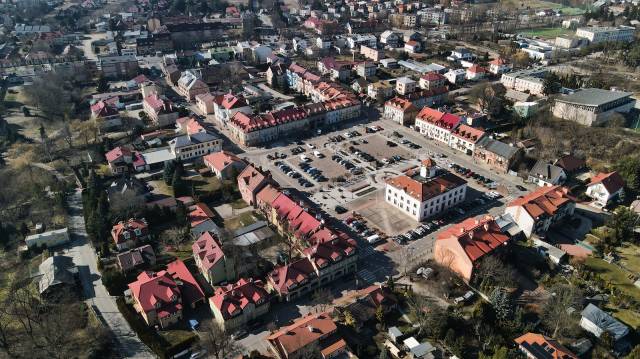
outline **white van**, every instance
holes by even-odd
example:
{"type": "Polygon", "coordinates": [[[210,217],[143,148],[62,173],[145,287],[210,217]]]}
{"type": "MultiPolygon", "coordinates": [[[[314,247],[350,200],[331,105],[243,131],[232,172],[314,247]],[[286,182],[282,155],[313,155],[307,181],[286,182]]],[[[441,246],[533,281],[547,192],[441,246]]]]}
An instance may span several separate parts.
{"type": "Polygon", "coordinates": [[[377,243],[381,239],[379,235],[378,234],[374,234],[374,235],[367,237],[367,241],[369,244],[373,244],[377,243]]]}

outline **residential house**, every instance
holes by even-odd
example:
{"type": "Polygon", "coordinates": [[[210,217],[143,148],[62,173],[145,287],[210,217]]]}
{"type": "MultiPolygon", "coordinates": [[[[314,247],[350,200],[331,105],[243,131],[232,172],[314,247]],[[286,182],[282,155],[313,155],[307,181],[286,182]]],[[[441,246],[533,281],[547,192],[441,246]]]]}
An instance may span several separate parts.
{"type": "Polygon", "coordinates": [[[380,42],[392,48],[397,48],[401,38],[400,34],[399,33],[389,30],[385,30],[380,36],[380,42]]]}
{"type": "Polygon", "coordinates": [[[253,110],[242,96],[237,96],[229,93],[218,99],[219,101],[214,102],[214,110],[215,116],[217,120],[224,124],[228,122],[236,113],[241,112],[245,114],[249,114],[253,113],[253,110]]]}
{"type": "Polygon", "coordinates": [[[425,106],[418,114],[416,118],[415,125],[419,132],[427,137],[440,141],[448,146],[451,141],[451,134],[461,121],[460,117],[447,113],[443,113],[437,110],[425,106]]]}
{"type": "Polygon", "coordinates": [[[598,338],[600,338],[605,331],[611,335],[613,342],[614,350],[618,352],[623,352],[630,348],[631,345],[628,340],[628,336],[630,333],[629,327],[616,319],[593,304],[589,303],[584,309],[581,314],[580,326],[586,331],[598,338]]]}
{"type": "Polygon", "coordinates": [[[463,202],[466,196],[467,182],[463,179],[445,170],[438,168],[431,159],[423,160],[418,173],[407,173],[388,179],[385,186],[385,201],[417,221],[436,216],[463,202]]]}
{"type": "Polygon", "coordinates": [[[204,232],[199,237],[192,245],[193,256],[197,267],[203,276],[212,286],[235,278],[236,277],[234,260],[226,256],[223,251],[221,242],[216,235],[209,232],[204,232]]]}
{"type": "Polygon", "coordinates": [[[178,93],[185,98],[188,102],[195,100],[196,96],[205,94],[209,93],[209,89],[208,85],[197,76],[194,72],[190,71],[184,71],[181,76],[178,80],[176,89],[178,93]]]}
{"type": "Polygon", "coordinates": [[[326,57],[318,61],[318,69],[322,74],[329,75],[332,80],[336,81],[345,82],[350,78],[352,65],[353,64],[341,61],[337,61],[332,57],[326,57]]]}
{"type": "Polygon", "coordinates": [[[125,147],[118,146],[106,153],[105,156],[112,174],[120,174],[128,171],[129,167],[133,162],[133,152],[129,148],[125,147]]]}
{"type": "Polygon", "coordinates": [[[502,232],[493,217],[488,216],[480,219],[473,218],[469,218],[446,229],[438,234],[437,238],[434,245],[434,259],[440,264],[451,269],[462,277],[467,282],[471,281],[480,262],[487,256],[493,254],[508,243],[510,239],[508,235],[502,232]]]}
{"type": "Polygon", "coordinates": [[[447,78],[443,75],[436,72],[429,72],[421,76],[419,81],[419,85],[422,89],[431,90],[444,87],[447,83],[447,78]]]}
{"type": "Polygon", "coordinates": [[[125,222],[121,221],[112,227],[111,234],[116,246],[119,251],[133,248],[137,244],[148,239],[149,233],[148,224],[144,218],[139,219],[131,218],[125,222]]]}
{"type": "Polygon", "coordinates": [[[122,122],[117,106],[110,101],[105,100],[101,100],[90,106],[91,118],[95,120],[101,132],[106,132],[118,129],[122,126],[122,122]]]}
{"type": "Polygon", "coordinates": [[[450,83],[454,84],[458,84],[462,83],[466,79],[466,75],[467,71],[464,69],[452,69],[447,72],[444,75],[450,83]]]}
{"type": "Polygon", "coordinates": [[[366,46],[370,48],[376,48],[377,44],[377,39],[375,35],[371,34],[355,34],[348,37],[346,42],[349,49],[354,50],[359,48],[362,46],[366,46]]]}
{"type": "Polygon", "coordinates": [[[182,319],[184,305],[194,308],[199,303],[204,302],[204,293],[183,262],[179,259],[168,264],[167,269],[159,272],[146,271],[141,273],[136,280],[128,285],[129,289],[127,293],[130,297],[134,308],[142,317],[149,326],[157,325],[164,330],[182,319]]]}
{"type": "Polygon", "coordinates": [[[467,49],[462,47],[459,47],[454,49],[451,53],[451,55],[447,57],[447,60],[451,61],[456,62],[464,60],[464,61],[468,61],[472,60],[474,56],[473,55],[470,50],[467,49]]]}
{"type": "Polygon", "coordinates": [[[356,66],[356,72],[358,76],[365,78],[369,78],[375,76],[377,71],[377,67],[375,64],[366,61],[361,63],[356,66]]]}
{"type": "Polygon", "coordinates": [[[490,62],[489,63],[489,72],[495,75],[500,75],[504,73],[509,72],[512,70],[512,66],[509,62],[504,59],[500,57],[496,59],[495,59],[490,62]]]}
{"type": "Polygon", "coordinates": [[[346,343],[337,333],[337,326],[326,312],[317,314],[309,314],[299,319],[295,320],[293,324],[287,326],[267,336],[266,340],[271,351],[277,359],[293,359],[298,358],[305,349],[311,346],[317,346],[320,352],[320,358],[334,358],[348,353],[349,349],[346,343]]]}
{"type": "Polygon", "coordinates": [[[287,84],[286,74],[287,66],[280,62],[269,66],[266,72],[267,83],[272,87],[277,88],[282,88],[287,84]]]}
{"type": "Polygon", "coordinates": [[[611,201],[620,200],[624,192],[624,180],[617,171],[607,173],[599,173],[592,177],[588,185],[585,194],[594,200],[594,205],[600,207],[606,207],[611,201]]]}
{"type": "Polygon", "coordinates": [[[375,62],[377,62],[384,58],[384,52],[374,47],[370,47],[363,45],[360,48],[360,54],[364,57],[375,62]]]}
{"type": "Polygon", "coordinates": [[[265,171],[263,172],[261,168],[257,168],[252,164],[250,164],[241,172],[237,179],[239,190],[244,201],[248,204],[254,206],[256,205],[256,196],[261,189],[271,182],[271,175],[269,171],[265,171]]]}
{"type": "Polygon", "coordinates": [[[485,136],[485,132],[479,129],[469,126],[465,124],[459,124],[451,133],[450,139],[449,146],[468,155],[473,155],[475,151],[476,144],[482,140],[485,136]]]}
{"type": "Polygon", "coordinates": [[[412,40],[404,43],[404,50],[409,53],[412,54],[418,53],[422,51],[422,47],[421,43],[417,41],[412,40]]]}
{"type": "Polygon", "coordinates": [[[394,86],[388,81],[379,81],[368,85],[367,90],[367,96],[378,101],[383,101],[389,98],[393,95],[394,86]]]}
{"type": "Polygon", "coordinates": [[[121,271],[125,273],[132,271],[134,269],[141,267],[149,267],[155,265],[156,261],[156,256],[154,251],[150,244],[144,245],[118,254],[116,258],[117,263],[121,271]]]}
{"type": "Polygon", "coordinates": [[[79,282],[77,267],[73,264],[73,258],[63,255],[59,255],[54,253],[40,264],[38,268],[40,276],[38,283],[39,294],[43,298],[54,301],[66,295],[72,294],[77,290],[79,282]]]}
{"type": "Polygon", "coordinates": [[[139,67],[138,61],[135,56],[130,55],[120,56],[116,55],[114,56],[98,56],[97,65],[98,70],[102,73],[105,78],[112,79],[128,79],[138,75],[139,67]]]}
{"type": "Polygon", "coordinates": [[[213,222],[214,212],[204,203],[196,203],[188,214],[187,217],[187,221],[190,223],[191,233],[194,237],[200,237],[203,233],[210,232],[218,236],[221,234],[220,228],[213,222]]]}
{"type": "Polygon", "coordinates": [[[561,167],[551,164],[543,160],[538,160],[529,172],[528,178],[528,182],[536,184],[540,186],[553,186],[561,184],[567,179],[567,175],[561,167]]]}
{"type": "Polygon", "coordinates": [[[357,327],[361,328],[368,322],[375,319],[378,308],[382,308],[382,311],[385,315],[398,308],[398,299],[390,288],[381,284],[382,285],[372,285],[366,288],[359,290],[356,295],[357,296],[356,301],[347,305],[343,308],[337,308],[339,313],[340,312],[348,311],[352,315],[356,322],[357,327]]]}
{"type": "Polygon", "coordinates": [[[396,85],[395,90],[398,94],[402,95],[406,95],[415,91],[416,87],[416,82],[413,80],[407,77],[401,77],[396,80],[396,85]]]}
{"type": "Polygon", "coordinates": [[[486,77],[487,71],[485,68],[478,65],[474,64],[466,70],[466,79],[469,80],[474,81],[482,79],[486,77]]]}
{"type": "Polygon", "coordinates": [[[133,176],[126,175],[115,179],[113,181],[106,189],[109,202],[113,203],[115,201],[126,201],[131,203],[138,202],[145,203],[149,195],[149,189],[145,183],[133,176]]]}
{"type": "Polygon", "coordinates": [[[246,166],[246,162],[241,159],[234,154],[225,150],[209,154],[203,157],[204,164],[220,179],[225,180],[236,178],[236,174],[241,172],[246,166]]]}
{"type": "Polygon", "coordinates": [[[566,174],[573,174],[577,172],[586,168],[586,161],[571,154],[565,154],[555,160],[554,164],[564,170],[566,174]]]}
{"type": "Polygon", "coordinates": [[[523,153],[522,149],[514,145],[505,143],[488,136],[485,136],[476,143],[473,154],[474,160],[487,165],[493,170],[505,174],[519,161],[523,153]]]}
{"type": "Polygon", "coordinates": [[[399,97],[395,97],[385,103],[383,117],[398,123],[404,126],[408,126],[413,124],[417,113],[418,113],[418,108],[411,103],[411,101],[399,97]]]}
{"type": "Polygon", "coordinates": [[[269,295],[262,281],[250,279],[241,278],[238,282],[217,288],[214,294],[209,300],[210,307],[216,321],[224,330],[231,331],[243,327],[248,323],[268,313],[270,306],[269,295]]]}
{"type": "Polygon", "coordinates": [[[174,158],[184,161],[200,157],[212,153],[222,151],[222,139],[200,127],[196,132],[188,131],[188,133],[177,137],[169,141],[169,147],[170,151],[174,156],[174,158]]]}
{"type": "Polygon", "coordinates": [[[529,332],[513,340],[518,344],[519,350],[526,355],[527,359],[578,359],[578,357],[556,340],[541,334],[529,332]]]}
{"type": "Polygon", "coordinates": [[[543,186],[523,196],[521,196],[508,203],[505,209],[505,213],[510,215],[513,220],[520,228],[527,238],[535,235],[543,237],[551,226],[559,222],[565,218],[573,215],[575,208],[575,201],[568,196],[568,189],[560,186],[543,186]]]}
{"type": "Polygon", "coordinates": [[[154,93],[149,96],[145,97],[143,101],[143,109],[151,121],[156,125],[161,126],[165,126],[175,122],[179,115],[177,108],[173,106],[173,104],[170,100],[163,96],[154,93]]]}
{"type": "Polygon", "coordinates": [[[196,106],[201,115],[206,115],[213,114],[215,110],[214,105],[216,101],[216,96],[210,93],[211,92],[207,92],[195,96],[195,100],[196,106]]]}

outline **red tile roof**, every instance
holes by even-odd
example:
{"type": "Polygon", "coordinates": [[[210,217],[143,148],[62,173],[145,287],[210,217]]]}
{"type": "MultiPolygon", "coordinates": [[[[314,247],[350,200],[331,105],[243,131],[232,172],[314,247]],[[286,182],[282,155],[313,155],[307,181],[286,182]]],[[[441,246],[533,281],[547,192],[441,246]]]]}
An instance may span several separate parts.
{"type": "Polygon", "coordinates": [[[387,180],[387,184],[395,188],[404,190],[408,195],[422,202],[437,196],[466,184],[465,180],[449,172],[447,172],[434,178],[424,180],[410,177],[406,175],[401,175],[387,180]]]}
{"type": "Polygon", "coordinates": [[[285,294],[289,292],[289,290],[297,287],[297,286],[305,284],[309,279],[311,277],[316,275],[314,266],[308,258],[303,258],[284,266],[276,267],[269,275],[268,279],[276,291],[281,294],[285,294]]]}
{"type": "Polygon", "coordinates": [[[476,64],[475,64],[470,67],[467,71],[473,73],[486,73],[487,71],[486,69],[476,64]]]}
{"type": "Polygon", "coordinates": [[[436,72],[429,72],[425,74],[421,77],[421,78],[427,81],[442,81],[446,80],[446,77],[436,72]]]}
{"type": "Polygon", "coordinates": [[[193,254],[199,258],[205,270],[209,270],[217,263],[225,257],[225,256],[218,238],[210,232],[205,232],[193,243],[192,248],[193,254]]]}
{"type": "Polygon", "coordinates": [[[452,131],[452,135],[462,139],[469,142],[476,143],[484,136],[485,132],[479,129],[474,128],[465,124],[460,124],[457,128],[452,131]]]}
{"type": "Polygon", "coordinates": [[[121,221],[116,224],[112,227],[111,234],[113,239],[116,244],[122,243],[131,240],[135,241],[138,239],[147,235],[148,233],[148,227],[147,223],[145,219],[138,219],[132,218],[125,222],[121,221]],[[126,234],[124,233],[128,233],[129,238],[125,238],[126,234]],[[140,234],[135,234],[138,229],[140,234]]]}
{"type": "Polygon", "coordinates": [[[180,288],[182,295],[182,301],[192,305],[200,301],[204,301],[205,296],[203,291],[198,283],[186,266],[182,260],[178,259],[167,265],[167,272],[180,284],[180,288]]]}
{"type": "Polygon", "coordinates": [[[136,281],[129,284],[128,286],[133,296],[144,312],[150,312],[156,310],[174,311],[182,308],[173,305],[179,300],[180,296],[180,290],[173,278],[167,271],[161,271],[157,273],[148,271],[139,274],[136,281]],[[160,308],[156,309],[157,303],[160,303],[160,308]]]}
{"type": "Polygon", "coordinates": [[[403,98],[398,97],[394,97],[394,98],[389,100],[385,103],[385,107],[387,106],[402,110],[404,112],[415,110],[417,110],[417,109],[410,101],[403,98]]]}
{"type": "Polygon", "coordinates": [[[434,123],[442,119],[442,117],[446,114],[435,109],[433,109],[429,107],[424,107],[418,114],[416,118],[430,123],[434,123]]]}
{"type": "Polygon", "coordinates": [[[219,171],[223,170],[230,165],[234,163],[241,162],[245,162],[234,154],[227,151],[221,151],[219,152],[212,153],[203,157],[204,163],[214,168],[219,171]]]}
{"type": "Polygon", "coordinates": [[[222,99],[221,106],[228,110],[242,107],[247,106],[247,104],[243,97],[239,96],[236,96],[232,94],[225,94],[222,99]]]}
{"type": "Polygon", "coordinates": [[[281,192],[275,187],[271,185],[267,185],[261,190],[260,190],[256,196],[257,202],[259,204],[263,204],[271,207],[276,198],[281,195],[281,192]]]}
{"type": "Polygon", "coordinates": [[[241,186],[246,188],[253,193],[267,178],[269,172],[263,173],[260,169],[255,168],[253,164],[250,164],[242,171],[238,177],[238,182],[241,186]]]}
{"type": "Polygon", "coordinates": [[[610,194],[612,194],[618,191],[624,187],[624,181],[620,175],[616,171],[608,173],[599,173],[591,178],[589,186],[597,184],[602,182],[603,185],[610,194]]]}
{"type": "Polygon", "coordinates": [[[267,337],[267,340],[279,351],[281,356],[288,357],[295,353],[301,349],[324,338],[337,331],[337,327],[333,321],[327,313],[322,313],[318,314],[310,314],[300,319],[296,320],[293,324],[283,328],[267,337]]]}
{"type": "Polygon", "coordinates": [[[114,162],[124,156],[131,156],[132,152],[129,148],[118,146],[105,154],[106,161],[110,163],[114,162]]]}
{"type": "Polygon", "coordinates": [[[508,63],[505,59],[501,58],[497,58],[489,62],[489,64],[499,66],[503,65],[507,65],[508,63]]]}
{"type": "Polygon", "coordinates": [[[220,311],[226,320],[240,314],[246,307],[247,305],[251,304],[258,306],[268,303],[268,292],[265,290],[264,285],[261,281],[246,280],[242,278],[236,283],[217,288],[213,297],[208,300],[220,311]]]}
{"type": "Polygon", "coordinates": [[[569,189],[559,186],[545,186],[537,189],[536,190],[525,195],[517,198],[508,204],[507,207],[518,206],[522,206],[529,214],[534,219],[539,217],[545,214],[552,217],[560,207],[561,207],[572,200],[567,195],[569,189]]]}
{"type": "Polygon", "coordinates": [[[473,218],[469,218],[464,221],[454,225],[443,231],[438,235],[437,240],[444,240],[452,238],[456,238],[458,243],[462,248],[472,263],[485,255],[490,253],[501,245],[505,243],[509,240],[509,236],[501,232],[500,228],[492,217],[486,217],[480,220],[473,218]]]}
{"type": "Polygon", "coordinates": [[[514,340],[518,345],[522,347],[536,359],[578,359],[578,357],[569,350],[554,339],[547,337],[543,335],[529,332],[519,337],[514,340]],[[537,352],[531,349],[535,347],[538,347],[541,353],[545,355],[539,355],[535,353],[537,352]]]}
{"type": "Polygon", "coordinates": [[[206,204],[202,203],[197,203],[192,211],[187,216],[192,228],[197,226],[202,223],[213,218],[214,214],[210,208],[206,204]]]}

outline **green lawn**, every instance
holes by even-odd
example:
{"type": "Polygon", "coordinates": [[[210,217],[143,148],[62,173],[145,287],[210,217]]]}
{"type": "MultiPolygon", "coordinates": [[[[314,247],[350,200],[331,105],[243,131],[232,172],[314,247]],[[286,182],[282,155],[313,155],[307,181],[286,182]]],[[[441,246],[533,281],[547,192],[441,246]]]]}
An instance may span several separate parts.
{"type": "Polygon", "coordinates": [[[575,33],[575,30],[568,29],[562,28],[540,28],[538,29],[521,30],[520,33],[527,36],[536,36],[541,38],[552,39],[558,36],[564,35],[571,34],[575,33]]]}
{"type": "Polygon", "coordinates": [[[620,249],[619,247],[620,264],[629,270],[634,273],[640,273],[640,247],[629,243],[625,243],[620,249]]]}
{"type": "Polygon", "coordinates": [[[251,224],[256,222],[257,220],[252,212],[244,212],[237,216],[230,218],[226,219],[224,223],[224,227],[229,230],[233,231],[237,229],[251,224]]]}
{"type": "Polygon", "coordinates": [[[230,203],[229,203],[233,209],[240,209],[248,207],[248,204],[241,198],[240,198],[236,200],[230,203]]]}
{"type": "Polygon", "coordinates": [[[218,190],[221,186],[221,180],[214,176],[208,177],[194,177],[192,180],[195,184],[197,192],[200,193],[209,193],[218,190]]]}
{"type": "Polygon", "coordinates": [[[176,345],[192,339],[195,335],[193,332],[187,330],[167,330],[165,331],[161,331],[160,334],[172,347],[176,345]]]}

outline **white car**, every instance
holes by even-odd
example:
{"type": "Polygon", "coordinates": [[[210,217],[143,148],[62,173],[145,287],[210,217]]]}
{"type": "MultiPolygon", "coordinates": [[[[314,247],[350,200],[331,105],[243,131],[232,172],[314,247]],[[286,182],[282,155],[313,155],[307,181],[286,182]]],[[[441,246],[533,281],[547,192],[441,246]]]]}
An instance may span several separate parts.
{"type": "Polygon", "coordinates": [[[309,158],[305,155],[300,155],[300,159],[304,162],[309,162],[312,160],[309,158]]]}
{"type": "Polygon", "coordinates": [[[311,149],[315,149],[315,146],[311,143],[307,143],[306,146],[311,149]]]}
{"type": "Polygon", "coordinates": [[[351,138],[354,136],[351,134],[352,133],[346,132],[342,135],[347,138],[351,138]]]}
{"type": "Polygon", "coordinates": [[[314,156],[318,158],[323,158],[324,156],[321,152],[316,150],[317,151],[313,151],[314,156]]]}

